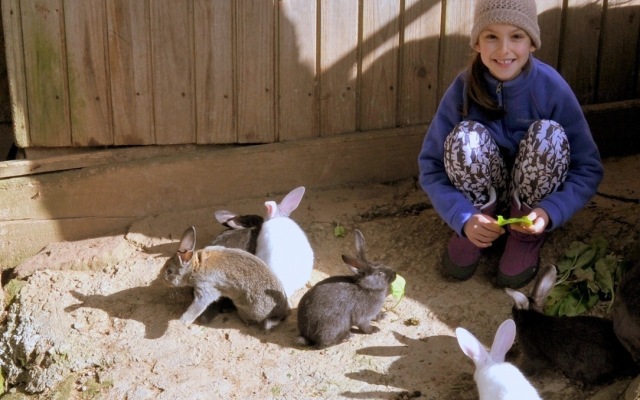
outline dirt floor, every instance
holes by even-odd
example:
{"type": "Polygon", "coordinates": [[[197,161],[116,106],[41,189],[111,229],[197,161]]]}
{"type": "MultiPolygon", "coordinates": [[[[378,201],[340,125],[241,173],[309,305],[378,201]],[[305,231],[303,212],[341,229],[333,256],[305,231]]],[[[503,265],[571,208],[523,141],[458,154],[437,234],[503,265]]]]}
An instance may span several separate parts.
{"type": "MultiPolygon", "coordinates": [[[[202,247],[222,229],[214,220],[213,211],[222,207],[243,213],[262,213],[264,199],[252,199],[234,204],[212,204],[211,208],[177,212],[144,219],[130,227],[129,234],[68,243],[53,244],[20,267],[31,275],[4,315],[0,332],[0,363],[10,391],[2,399],[22,398],[25,392],[40,392],[29,397],[48,399],[381,399],[477,399],[471,362],[460,352],[453,329],[463,325],[489,346],[498,325],[510,315],[512,303],[508,296],[491,282],[500,254],[488,252],[477,274],[466,283],[442,279],[437,268],[451,232],[436,214],[414,179],[391,183],[307,191],[301,205],[291,216],[304,228],[315,251],[316,264],[310,285],[328,276],[349,273],[339,256],[354,253],[354,227],[365,233],[369,257],[394,267],[407,281],[406,297],[400,302],[389,296],[386,317],[376,324],[381,330],[371,335],[355,334],[347,342],[321,350],[296,345],[296,305],[304,290],[293,297],[293,313],[287,321],[268,334],[242,324],[234,313],[219,314],[209,322],[186,327],[177,320],[190,302],[189,292],[168,289],[153,282],[165,260],[177,247],[177,241],[185,227],[195,225],[202,247]],[[345,228],[344,238],[333,235],[337,223],[345,228]]],[[[622,255],[626,246],[640,239],[640,155],[606,160],[606,175],[597,195],[569,224],[553,232],[542,250],[542,264],[555,263],[574,239],[589,242],[599,236],[607,239],[613,254],[622,255]]],[[[545,399],[614,399],[629,385],[629,380],[619,381],[609,397],[595,397],[604,387],[584,387],[551,372],[530,379],[545,399]]],[[[606,316],[606,302],[595,311],[606,316]]],[[[284,194],[273,194],[278,201],[284,194]]]]}

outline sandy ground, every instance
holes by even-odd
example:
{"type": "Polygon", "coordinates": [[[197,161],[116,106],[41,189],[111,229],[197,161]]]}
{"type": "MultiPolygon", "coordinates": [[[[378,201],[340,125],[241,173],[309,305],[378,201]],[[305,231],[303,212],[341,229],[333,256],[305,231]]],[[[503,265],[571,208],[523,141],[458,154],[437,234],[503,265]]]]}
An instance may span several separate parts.
{"type": "MultiPolygon", "coordinates": [[[[321,350],[296,345],[296,306],[305,289],[292,298],[293,313],[284,324],[267,334],[252,326],[244,326],[233,312],[217,315],[210,322],[184,326],[177,320],[190,302],[190,294],[153,283],[165,259],[175,250],[182,231],[189,225],[195,225],[202,246],[223,229],[213,219],[213,211],[222,207],[244,213],[262,213],[264,199],[251,199],[235,204],[214,204],[209,208],[165,214],[139,221],[124,235],[54,244],[23,264],[24,271],[35,270],[3,317],[0,333],[0,358],[10,391],[3,399],[22,398],[25,391],[40,393],[29,397],[48,399],[339,399],[476,399],[472,363],[459,350],[453,330],[464,325],[488,346],[499,323],[509,317],[512,303],[508,296],[491,282],[500,255],[494,251],[486,254],[476,275],[467,282],[452,282],[440,277],[438,266],[451,232],[441,221],[414,180],[390,183],[307,191],[301,205],[292,216],[306,232],[315,252],[316,265],[309,286],[330,275],[349,273],[339,256],[354,253],[354,228],[364,232],[370,258],[389,264],[407,280],[406,297],[399,302],[390,295],[385,306],[387,316],[376,324],[381,331],[370,335],[354,334],[347,342],[321,350]],[[345,237],[335,237],[334,228],[338,223],[345,228],[345,237]]],[[[600,236],[609,241],[611,251],[621,256],[626,246],[639,240],[640,156],[606,160],[606,174],[597,196],[567,225],[553,232],[542,250],[542,264],[554,263],[574,240],[590,241],[600,236]]],[[[604,388],[584,387],[551,372],[530,379],[545,399],[589,399],[604,388]]],[[[616,383],[623,391],[630,380],[616,383]]],[[[606,303],[597,311],[606,316],[606,303]]]]}

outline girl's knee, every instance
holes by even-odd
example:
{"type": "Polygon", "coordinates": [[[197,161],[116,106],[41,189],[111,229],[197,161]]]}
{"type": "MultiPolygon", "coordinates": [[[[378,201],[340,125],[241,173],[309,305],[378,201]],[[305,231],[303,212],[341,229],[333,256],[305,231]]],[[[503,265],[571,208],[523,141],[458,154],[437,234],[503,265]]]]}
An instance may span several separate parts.
{"type": "Polygon", "coordinates": [[[473,147],[489,140],[491,140],[491,136],[486,128],[483,124],[473,121],[462,121],[457,124],[447,137],[446,142],[451,143],[455,142],[464,145],[470,145],[473,147]]]}

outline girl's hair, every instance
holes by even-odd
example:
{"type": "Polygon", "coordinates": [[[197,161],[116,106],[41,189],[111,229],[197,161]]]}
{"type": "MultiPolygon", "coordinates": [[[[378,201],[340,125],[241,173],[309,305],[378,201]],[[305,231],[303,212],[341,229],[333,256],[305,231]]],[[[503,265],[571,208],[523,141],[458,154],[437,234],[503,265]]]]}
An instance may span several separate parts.
{"type": "Polygon", "coordinates": [[[491,94],[488,93],[485,83],[484,75],[487,70],[481,59],[480,53],[475,52],[470,61],[467,71],[467,81],[464,105],[462,112],[464,117],[468,116],[469,104],[473,103],[480,107],[487,115],[491,119],[498,119],[505,115],[505,110],[502,106],[498,105],[491,94]]]}

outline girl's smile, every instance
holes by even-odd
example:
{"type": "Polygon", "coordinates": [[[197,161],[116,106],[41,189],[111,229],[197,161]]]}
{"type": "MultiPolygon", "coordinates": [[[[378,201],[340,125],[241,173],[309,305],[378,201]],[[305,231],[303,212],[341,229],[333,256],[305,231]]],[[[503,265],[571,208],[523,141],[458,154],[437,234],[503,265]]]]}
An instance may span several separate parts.
{"type": "Polygon", "coordinates": [[[536,49],[531,40],[524,30],[511,25],[497,24],[488,25],[481,33],[477,43],[473,48],[480,53],[481,60],[495,78],[501,81],[508,81],[513,79],[519,75],[529,59],[529,55],[536,49]]]}

